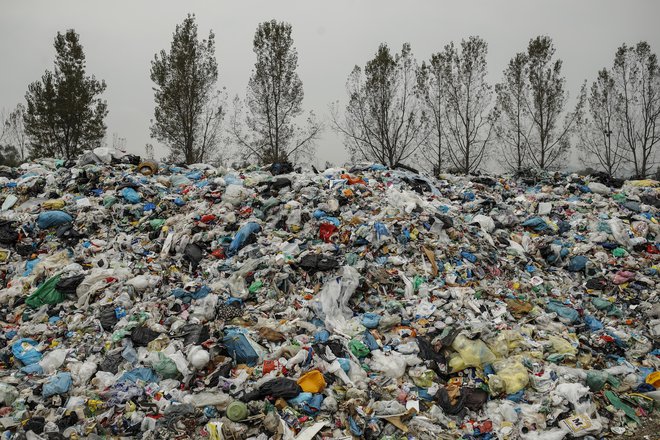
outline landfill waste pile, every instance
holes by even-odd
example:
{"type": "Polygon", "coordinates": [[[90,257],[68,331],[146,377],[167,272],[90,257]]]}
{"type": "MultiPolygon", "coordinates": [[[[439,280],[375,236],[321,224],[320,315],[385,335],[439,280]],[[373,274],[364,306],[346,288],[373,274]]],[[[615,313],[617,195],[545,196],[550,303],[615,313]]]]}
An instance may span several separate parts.
{"type": "Polygon", "coordinates": [[[660,187],[658,181],[613,181],[567,174],[524,174],[507,177],[445,175],[435,180],[410,171],[370,165],[320,171],[280,164],[238,171],[201,164],[184,166],[153,163],[99,148],[76,161],[46,160],[0,169],[0,438],[4,440],[133,438],[150,439],[500,439],[546,440],[610,438],[615,435],[633,436],[660,404],[660,224],[660,187]]]}

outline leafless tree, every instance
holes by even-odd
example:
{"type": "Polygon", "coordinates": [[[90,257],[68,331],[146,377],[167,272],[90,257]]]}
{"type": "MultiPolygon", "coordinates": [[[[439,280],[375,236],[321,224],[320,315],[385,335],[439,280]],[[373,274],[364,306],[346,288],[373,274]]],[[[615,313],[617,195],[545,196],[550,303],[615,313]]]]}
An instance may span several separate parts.
{"type": "Polygon", "coordinates": [[[295,161],[304,156],[312,157],[314,143],[324,127],[317,121],[313,112],[308,113],[305,123],[300,120],[303,116],[302,102],[304,97],[303,84],[297,73],[298,55],[293,43],[291,24],[272,20],[258,25],[253,42],[253,50],[256,56],[255,66],[248,83],[245,101],[246,112],[243,112],[243,104],[237,96],[234,101],[233,112],[230,118],[229,131],[232,139],[246,156],[263,163],[295,161]]]}
{"type": "Polygon", "coordinates": [[[555,49],[551,39],[546,36],[540,36],[531,40],[528,46],[528,77],[530,89],[530,95],[526,102],[526,108],[531,116],[533,129],[528,143],[530,152],[529,157],[534,166],[543,170],[552,169],[560,166],[570,150],[570,139],[582,114],[585,98],[584,92],[579,94],[575,111],[563,114],[568,100],[568,94],[565,89],[565,78],[561,75],[562,60],[553,60],[555,49]],[[564,114],[563,125],[560,121],[564,114]]]}
{"type": "Polygon", "coordinates": [[[499,111],[495,126],[495,131],[499,145],[499,153],[496,161],[506,170],[516,172],[529,167],[530,160],[529,155],[529,138],[532,126],[525,103],[529,92],[529,87],[527,79],[527,54],[518,52],[510,61],[503,73],[503,81],[495,86],[496,100],[499,111]]]}
{"type": "Polygon", "coordinates": [[[20,102],[13,111],[7,114],[3,111],[0,117],[0,144],[5,143],[16,150],[17,155],[20,161],[24,161],[28,155],[28,139],[24,124],[24,119],[26,111],[25,106],[20,102]]]}
{"type": "Polygon", "coordinates": [[[400,53],[393,56],[386,44],[381,44],[374,58],[367,63],[363,71],[359,66],[355,66],[348,79],[346,85],[349,101],[342,115],[340,115],[338,102],[331,107],[332,122],[336,131],[344,136],[346,148],[351,156],[359,160],[364,159],[378,162],[392,167],[404,164],[411,159],[428,135],[426,128],[428,122],[421,107],[416,84],[416,63],[412,54],[410,44],[405,43],[400,53]]]}
{"type": "Polygon", "coordinates": [[[628,158],[638,178],[646,178],[657,163],[657,145],[660,140],[660,71],[656,55],[652,53],[649,45],[645,42],[640,42],[635,47],[621,46],[616,52],[612,74],[617,94],[617,117],[622,125],[622,138],[628,152],[628,158]]]}
{"type": "Polygon", "coordinates": [[[423,62],[417,73],[419,94],[428,119],[428,137],[420,149],[417,162],[421,168],[433,175],[437,175],[446,169],[447,149],[445,135],[444,120],[446,108],[446,81],[443,70],[446,65],[445,53],[432,54],[429,63],[423,62]]]}
{"type": "Polygon", "coordinates": [[[599,168],[609,176],[614,177],[623,164],[627,151],[624,144],[622,127],[617,118],[617,98],[614,80],[607,69],[602,69],[598,74],[597,79],[593,82],[588,99],[588,116],[580,121],[579,140],[579,148],[581,152],[580,160],[586,166],[599,168]]]}
{"type": "Polygon", "coordinates": [[[478,170],[488,152],[488,148],[493,138],[493,120],[495,115],[491,108],[492,88],[486,81],[487,67],[486,61],[487,43],[481,38],[473,36],[466,40],[462,40],[459,49],[452,43],[446,46],[442,55],[444,76],[446,80],[446,102],[444,126],[447,130],[449,159],[458,171],[466,174],[478,170]]]}

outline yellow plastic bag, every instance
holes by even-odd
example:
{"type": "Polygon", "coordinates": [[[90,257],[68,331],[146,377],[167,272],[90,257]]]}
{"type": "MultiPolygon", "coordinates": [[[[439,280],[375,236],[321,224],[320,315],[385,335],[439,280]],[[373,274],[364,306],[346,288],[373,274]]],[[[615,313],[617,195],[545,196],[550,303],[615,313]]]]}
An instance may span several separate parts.
{"type": "MultiPolygon", "coordinates": [[[[522,364],[518,358],[514,357],[497,361],[492,365],[496,372],[496,379],[493,383],[498,385],[503,381],[504,391],[508,394],[513,394],[525,388],[529,382],[529,376],[526,367],[522,364]]],[[[493,376],[489,377],[489,388],[494,377],[493,376]]]]}
{"type": "Polygon", "coordinates": [[[577,349],[571,345],[568,341],[560,337],[554,336],[548,336],[548,339],[551,344],[552,348],[552,352],[558,354],[574,356],[577,354],[577,349]]]}
{"type": "Polygon", "coordinates": [[[465,367],[480,367],[485,364],[489,364],[495,361],[497,357],[493,353],[483,341],[479,339],[473,340],[468,339],[465,335],[459,334],[455,339],[451,347],[459,354],[463,361],[465,367]]]}
{"type": "Polygon", "coordinates": [[[45,209],[50,210],[58,210],[64,207],[66,205],[65,204],[64,200],[60,199],[54,199],[50,200],[47,200],[42,203],[42,207],[45,209]]]}

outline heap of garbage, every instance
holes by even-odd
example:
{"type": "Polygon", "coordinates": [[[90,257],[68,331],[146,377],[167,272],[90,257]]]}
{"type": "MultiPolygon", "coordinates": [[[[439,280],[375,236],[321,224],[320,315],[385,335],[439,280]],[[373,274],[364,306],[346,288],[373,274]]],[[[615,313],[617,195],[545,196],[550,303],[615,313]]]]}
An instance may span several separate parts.
{"type": "Polygon", "coordinates": [[[505,177],[445,175],[438,179],[373,164],[319,171],[282,164],[238,170],[210,166],[161,164],[100,150],[74,161],[46,160],[0,169],[0,430],[2,439],[304,439],[323,438],[405,439],[538,439],[590,438],[631,433],[649,421],[660,401],[660,212],[660,183],[651,180],[616,182],[565,174],[531,174],[505,177]]]}

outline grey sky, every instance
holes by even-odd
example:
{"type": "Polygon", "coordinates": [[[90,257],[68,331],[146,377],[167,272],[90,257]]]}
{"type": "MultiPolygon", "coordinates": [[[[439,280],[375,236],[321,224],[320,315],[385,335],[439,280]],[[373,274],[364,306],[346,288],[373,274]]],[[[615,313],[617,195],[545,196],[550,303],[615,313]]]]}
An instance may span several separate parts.
{"type": "MultiPolygon", "coordinates": [[[[226,87],[230,96],[243,95],[254,60],[252,40],[257,23],[274,18],[291,22],[299,55],[299,73],[305,89],[304,109],[313,109],[321,118],[328,118],[328,104],[337,99],[345,102],[345,81],[354,64],[363,65],[375,52],[379,43],[386,42],[396,51],[408,40],[418,61],[428,58],[450,41],[458,41],[471,35],[481,35],[489,44],[489,81],[497,82],[505,65],[515,52],[524,50],[530,38],[546,33],[554,39],[558,56],[564,60],[564,71],[571,96],[575,96],[583,80],[592,80],[599,68],[611,65],[615,50],[623,41],[631,44],[647,39],[655,53],[660,53],[660,0],[568,0],[536,1],[532,0],[482,1],[345,0],[319,1],[307,0],[159,1],[14,1],[0,0],[0,107],[9,110],[22,101],[28,84],[40,78],[45,69],[51,69],[54,57],[53,39],[57,31],[73,28],[80,34],[87,58],[87,71],[108,82],[105,96],[109,109],[107,121],[109,136],[114,132],[126,138],[129,151],[143,155],[145,143],[149,142],[149,121],[153,114],[153,96],[149,74],[150,62],[155,52],[169,48],[173,29],[189,12],[196,13],[200,35],[206,36],[211,28],[216,34],[217,58],[220,70],[219,84],[226,87]]],[[[327,127],[317,149],[317,163],[344,161],[346,155],[341,139],[327,127]]]]}

